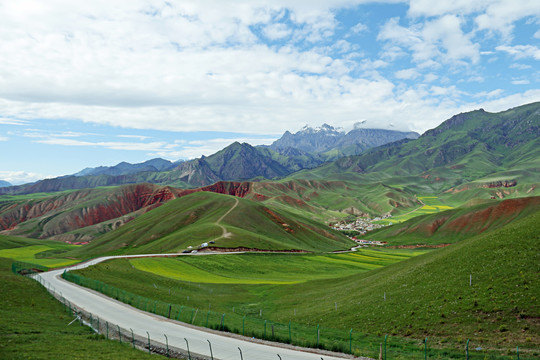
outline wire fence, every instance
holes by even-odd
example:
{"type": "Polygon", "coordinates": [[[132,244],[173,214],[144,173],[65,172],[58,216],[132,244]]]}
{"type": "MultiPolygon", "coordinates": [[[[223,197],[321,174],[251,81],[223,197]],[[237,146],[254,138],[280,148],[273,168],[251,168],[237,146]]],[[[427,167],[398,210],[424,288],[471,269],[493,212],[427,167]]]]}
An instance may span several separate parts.
{"type": "MultiPolygon", "coordinates": [[[[430,346],[429,338],[421,340],[397,337],[370,335],[357,332],[352,329],[347,331],[319,326],[311,326],[291,322],[281,323],[255,317],[232,313],[222,313],[204,310],[183,305],[167,303],[137,295],[99,281],[65,271],[62,278],[74,283],[94,290],[139,309],[177,321],[220,331],[230,332],[249,337],[306,347],[316,348],[349,354],[387,360],[416,359],[420,360],[435,359],[507,360],[513,359],[532,360],[519,354],[519,347],[505,355],[500,355],[486,349],[480,344],[476,344],[467,340],[462,349],[442,349],[430,346]]],[[[116,339],[122,342],[131,342],[132,346],[148,351],[172,357],[200,359],[182,349],[170,348],[167,342],[151,341],[149,334],[146,339],[116,325],[102,320],[92,314],[84,312],[57,293],[53,287],[40,277],[34,277],[63,304],[67,312],[75,315],[79,321],[90,326],[98,333],[109,339],[116,339]]],[[[33,264],[17,262],[12,265],[13,272],[24,275],[43,271],[33,264]]]]}

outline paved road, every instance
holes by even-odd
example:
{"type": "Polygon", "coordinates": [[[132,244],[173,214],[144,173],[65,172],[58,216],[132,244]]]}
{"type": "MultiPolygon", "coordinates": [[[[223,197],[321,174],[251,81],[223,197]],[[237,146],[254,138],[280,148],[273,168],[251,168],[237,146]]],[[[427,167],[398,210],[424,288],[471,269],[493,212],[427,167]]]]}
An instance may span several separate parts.
{"type": "MultiPolygon", "coordinates": [[[[125,329],[132,329],[135,334],[146,338],[148,332],[152,341],[165,342],[164,334],[168,336],[169,345],[186,350],[185,337],[189,342],[189,348],[192,353],[196,353],[210,357],[210,352],[207,340],[211,341],[214,358],[226,360],[230,359],[240,360],[240,347],[244,360],[279,360],[278,353],[282,360],[338,360],[346,357],[333,356],[310,353],[308,348],[303,351],[271,346],[250,341],[246,338],[239,339],[204,331],[199,328],[195,329],[177,322],[150,314],[117,301],[64,280],[60,276],[65,269],[59,269],[37,275],[49,282],[56,292],[60,292],[65,299],[86,311],[98,316],[101,320],[116,324],[125,329]]],[[[70,269],[77,269],[93,265],[116,257],[103,257],[70,267],[70,269]]],[[[158,254],[122,256],[123,257],[162,256],[158,254]]]]}

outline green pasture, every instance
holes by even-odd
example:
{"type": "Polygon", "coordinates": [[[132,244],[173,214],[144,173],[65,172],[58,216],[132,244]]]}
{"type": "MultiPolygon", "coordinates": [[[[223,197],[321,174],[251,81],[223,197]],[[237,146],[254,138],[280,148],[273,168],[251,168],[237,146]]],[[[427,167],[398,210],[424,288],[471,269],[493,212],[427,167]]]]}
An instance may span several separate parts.
{"type": "Polygon", "coordinates": [[[206,256],[182,256],[175,258],[141,258],[128,260],[136,269],[172,279],[195,283],[234,284],[293,284],[318,279],[329,279],[347,276],[387,265],[410,257],[420,253],[391,250],[365,250],[353,253],[330,255],[288,255],[284,254],[262,255],[255,254],[206,256]]]}
{"type": "Polygon", "coordinates": [[[416,209],[414,209],[403,214],[380,220],[374,222],[387,225],[401,223],[418,216],[430,214],[434,214],[440,212],[448,210],[453,209],[453,207],[448,205],[442,201],[439,197],[435,196],[418,196],[417,199],[421,201],[424,205],[420,206],[416,209]]]}
{"type": "Polygon", "coordinates": [[[0,258],[8,258],[17,261],[27,262],[50,267],[60,267],[70,265],[79,262],[80,260],[64,258],[61,255],[80,246],[61,243],[59,242],[11,237],[0,236],[0,258]]]}
{"type": "Polygon", "coordinates": [[[170,307],[174,318],[204,326],[220,327],[223,317],[228,330],[242,333],[243,325],[260,338],[269,335],[273,323],[279,340],[287,342],[287,323],[292,323],[293,342],[314,346],[314,335],[319,325],[326,348],[347,349],[348,330],[353,329],[353,337],[359,354],[377,356],[382,335],[389,334],[394,345],[392,358],[412,359],[420,357],[403,353],[405,347],[416,342],[420,352],[422,339],[428,336],[433,347],[448,352],[433,359],[464,358],[447,354],[462,351],[468,338],[475,348],[480,347],[477,359],[507,358],[518,345],[522,352],[522,359],[540,356],[540,327],[534,320],[540,315],[538,303],[540,263],[536,244],[539,240],[540,213],[538,212],[496,230],[463,240],[454,245],[412,256],[415,252],[372,250],[366,252],[325,255],[248,254],[244,255],[194,256],[178,261],[221,276],[218,280],[234,279],[237,283],[214,283],[179,280],[135,268],[132,260],[120,260],[103,263],[74,273],[97,282],[97,289],[147,310],[164,314],[170,307]],[[312,268],[296,277],[280,273],[277,269],[285,263],[292,267],[311,264],[312,268]],[[267,283],[252,284],[238,282],[245,278],[267,283]],[[270,281],[296,281],[292,284],[268,283],[270,281]],[[376,269],[370,270],[361,261],[367,261],[376,269]],[[398,346],[400,339],[406,342],[398,346]]]}

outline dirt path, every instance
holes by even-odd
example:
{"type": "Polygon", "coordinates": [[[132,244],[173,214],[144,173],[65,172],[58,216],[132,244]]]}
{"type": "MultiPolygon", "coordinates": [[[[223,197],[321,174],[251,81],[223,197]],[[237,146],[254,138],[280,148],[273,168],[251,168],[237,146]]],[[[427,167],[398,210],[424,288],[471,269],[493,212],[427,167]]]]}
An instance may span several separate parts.
{"type": "Polygon", "coordinates": [[[427,205],[421,200],[421,199],[417,197],[417,199],[421,204],[421,206],[407,213],[399,215],[399,216],[403,217],[417,211],[418,210],[422,208],[427,205]]]}
{"type": "Polygon", "coordinates": [[[228,238],[232,236],[232,233],[228,232],[224,225],[220,225],[221,221],[235,209],[239,203],[239,202],[238,198],[235,198],[235,204],[224,214],[219,218],[215,224],[221,228],[222,230],[222,235],[211,240],[215,241],[222,238],[228,238]]]}

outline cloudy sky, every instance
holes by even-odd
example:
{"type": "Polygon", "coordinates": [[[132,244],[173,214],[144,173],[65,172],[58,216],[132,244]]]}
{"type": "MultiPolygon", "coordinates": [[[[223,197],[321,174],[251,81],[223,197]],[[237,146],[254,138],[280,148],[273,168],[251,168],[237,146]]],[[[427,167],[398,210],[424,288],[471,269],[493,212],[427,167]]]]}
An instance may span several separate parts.
{"type": "Polygon", "coordinates": [[[287,130],[295,132],[305,125],[318,126],[325,123],[346,129],[365,119],[364,127],[425,131],[457,113],[481,108],[493,112],[540,100],[540,1],[520,0],[421,0],[399,1],[329,0],[184,0],[180,1],[130,0],[46,0],[0,0],[0,178],[16,185],[42,178],[74,173],[86,167],[115,164],[121,161],[140,162],[159,156],[174,161],[211,154],[236,140],[256,144],[269,144],[287,130]]]}

